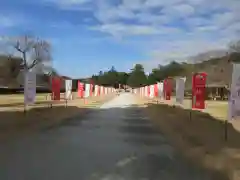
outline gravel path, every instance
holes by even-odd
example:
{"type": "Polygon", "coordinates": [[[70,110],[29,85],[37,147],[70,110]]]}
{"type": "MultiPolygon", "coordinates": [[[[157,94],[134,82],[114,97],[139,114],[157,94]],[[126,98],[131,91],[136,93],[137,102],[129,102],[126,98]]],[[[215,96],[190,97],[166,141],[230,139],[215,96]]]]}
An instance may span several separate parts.
{"type": "Polygon", "coordinates": [[[134,96],[128,92],[119,96],[88,115],[83,119],[74,118],[59,126],[24,138],[20,138],[14,142],[10,142],[1,145],[0,154],[0,179],[3,180],[99,180],[208,180],[207,173],[193,167],[181,158],[169,144],[162,134],[154,128],[141,109],[134,106],[134,96]]]}

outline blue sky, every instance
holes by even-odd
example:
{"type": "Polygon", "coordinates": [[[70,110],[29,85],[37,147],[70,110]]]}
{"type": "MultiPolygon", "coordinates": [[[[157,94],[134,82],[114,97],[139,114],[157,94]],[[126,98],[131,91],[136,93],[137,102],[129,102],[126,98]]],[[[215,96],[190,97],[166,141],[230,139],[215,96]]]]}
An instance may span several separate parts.
{"type": "Polygon", "coordinates": [[[5,36],[16,36],[28,34],[45,39],[51,42],[53,49],[53,56],[54,66],[61,74],[73,77],[84,77],[97,73],[101,70],[106,70],[113,65],[118,71],[128,71],[135,63],[142,63],[148,72],[159,64],[165,64],[172,60],[184,61],[188,57],[205,51],[226,48],[229,42],[236,39],[240,34],[240,0],[131,0],[22,0],[9,0],[4,2],[0,2],[0,35],[5,36]]]}

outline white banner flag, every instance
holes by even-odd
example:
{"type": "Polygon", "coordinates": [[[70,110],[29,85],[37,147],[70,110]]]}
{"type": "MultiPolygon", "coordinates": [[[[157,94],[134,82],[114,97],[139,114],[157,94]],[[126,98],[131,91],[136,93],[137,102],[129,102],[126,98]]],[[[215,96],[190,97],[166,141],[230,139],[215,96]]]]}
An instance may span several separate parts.
{"type": "Polygon", "coordinates": [[[162,83],[158,83],[158,95],[161,100],[163,97],[163,83],[161,82],[162,83]]]}
{"type": "Polygon", "coordinates": [[[102,96],[103,94],[104,96],[104,87],[102,85],[100,91],[102,96]]]}
{"type": "Polygon", "coordinates": [[[150,98],[154,98],[154,85],[150,85],[150,98]]]}
{"type": "Polygon", "coordinates": [[[36,95],[36,74],[32,72],[25,72],[24,90],[24,102],[26,105],[33,104],[34,104],[36,95]]]}
{"type": "Polygon", "coordinates": [[[177,78],[176,81],[176,102],[182,104],[183,104],[184,96],[185,86],[185,82],[186,78],[177,78]]]}
{"type": "Polygon", "coordinates": [[[99,96],[98,95],[99,86],[97,85],[95,85],[95,96],[99,96]]]}
{"type": "Polygon", "coordinates": [[[232,80],[231,89],[231,93],[229,103],[229,119],[235,118],[240,116],[240,64],[233,64],[232,80]]]}
{"type": "Polygon", "coordinates": [[[148,94],[148,88],[149,87],[145,86],[144,90],[144,94],[147,98],[148,94]]]}
{"type": "Polygon", "coordinates": [[[72,99],[72,80],[65,80],[65,98],[68,99],[72,99]]]}
{"type": "Polygon", "coordinates": [[[89,97],[90,95],[90,84],[85,84],[85,98],[89,97]]]}

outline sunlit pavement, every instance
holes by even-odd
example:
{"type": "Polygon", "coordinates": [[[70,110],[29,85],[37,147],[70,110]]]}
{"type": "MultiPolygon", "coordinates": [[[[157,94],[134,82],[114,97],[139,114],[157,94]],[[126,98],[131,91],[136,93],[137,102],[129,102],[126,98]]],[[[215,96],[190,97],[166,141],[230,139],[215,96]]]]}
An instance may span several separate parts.
{"type": "Polygon", "coordinates": [[[68,121],[60,126],[46,130],[24,138],[20,138],[14,142],[1,145],[0,154],[0,179],[3,180],[176,180],[202,180],[209,179],[203,171],[193,167],[184,160],[180,158],[161,133],[154,128],[142,110],[134,105],[134,96],[130,93],[124,93],[104,105],[99,109],[94,110],[83,119],[75,118],[68,121]]]}

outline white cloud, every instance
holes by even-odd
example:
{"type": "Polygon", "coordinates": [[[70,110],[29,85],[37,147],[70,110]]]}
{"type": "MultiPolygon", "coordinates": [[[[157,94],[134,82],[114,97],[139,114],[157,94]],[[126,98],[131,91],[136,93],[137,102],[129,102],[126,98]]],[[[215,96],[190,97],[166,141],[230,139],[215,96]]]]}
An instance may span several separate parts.
{"type": "Polygon", "coordinates": [[[0,27],[12,27],[16,25],[17,24],[12,18],[1,15],[0,16],[0,27]]]}
{"type": "Polygon", "coordinates": [[[193,7],[187,4],[179,4],[181,5],[177,5],[173,7],[180,15],[189,15],[193,14],[195,10],[194,9],[193,7]]]}
{"type": "Polygon", "coordinates": [[[144,9],[143,2],[142,0],[123,0],[122,6],[123,6],[131,10],[140,10],[144,9]]]}
{"type": "Polygon", "coordinates": [[[45,2],[49,2],[54,3],[60,6],[65,6],[63,5],[68,6],[81,5],[91,1],[92,0],[42,0],[45,2]]]}
{"type": "Polygon", "coordinates": [[[166,7],[182,2],[182,0],[160,0],[162,1],[158,0],[146,0],[144,4],[145,5],[148,7],[166,7]]]}
{"type": "Polygon", "coordinates": [[[89,11],[93,10],[89,5],[88,7],[88,3],[92,2],[92,0],[42,0],[43,3],[52,3],[52,4],[57,6],[59,8],[65,10],[74,10],[79,11],[77,10],[85,11],[89,11]]]}
{"type": "Polygon", "coordinates": [[[120,7],[103,7],[98,11],[95,14],[95,15],[99,21],[106,23],[111,22],[118,21],[120,19],[133,19],[134,17],[134,13],[127,9],[122,6],[120,7]]]}
{"type": "Polygon", "coordinates": [[[193,38],[195,39],[191,39],[182,41],[175,41],[173,45],[173,43],[164,41],[165,42],[160,43],[158,49],[157,46],[154,50],[150,51],[149,58],[149,60],[145,60],[141,62],[147,71],[152,71],[150,70],[156,67],[160,64],[164,65],[174,60],[179,61],[187,61],[188,57],[196,55],[203,52],[210,51],[218,49],[222,50],[226,49],[228,44],[229,44],[229,39],[220,39],[217,41],[204,40],[193,38]]]}
{"type": "Polygon", "coordinates": [[[239,37],[240,31],[240,0],[122,0],[121,3],[113,3],[109,0],[75,0],[70,1],[64,0],[47,0],[50,1],[54,1],[58,4],[74,7],[74,6],[81,7],[90,2],[94,4],[92,12],[95,17],[99,22],[99,24],[89,29],[102,32],[118,38],[126,36],[128,40],[135,36],[144,36],[145,40],[136,43],[140,44],[144,47],[149,47],[145,51],[150,54],[149,58],[154,60],[150,62],[162,62],[172,59],[184,60],[185,57],[194,55],[205,51],[224,48],[228,42],[239,37]],[[154,41],[152,41],[152,37],[154,37],[154,41]]]}
{"type": "Polygon", "coordinates": [[[214,21],[218,26],[223,28],[234,23],[238,21],[240,21],[240,13],[236,14],[236,13],[232,11],[233,12],[227,12],[221,13],[214,15],[213,19],[213,23],[214,21]]]}
{"type": "Polygon", "coordinates": [[[185,17],[193,14],[195,10],[194,7],[191,6],[187,4],[175,4],[177,5],[169,6],[164,7],[163,12],[163,13],[172,18],[174,18],[185,17]]]}
{"type": "Polygon", "coordinates": [[[129,25],[118,23],[114,24],[104,24],[100,26],[93,27],[90,29],[94,30],[98,30],[103,32],[108,33],[116,37],[128,36],[143,35],[154,35],[160,34],[164,35],[174,33],[179,33],[180,31],[179,29],[175,28],[166,27],[162,26],[161,27],[157,27],[146,25],[129,25]]]}
{"type": "Polygon", "coordinates": [[[114,36],[125,35],[125,36],[132,35],[144,35],[153,34],[157,34],[159,33],[157,29],[153,27],[149,26],[141,25],[127,25],[121,24],[117,23],[119,24],[105,24],[98,27],[91,28],[94,30],[97,30],[111,34],[114,36]]]}
{"type": "Polygon", "coordinates": [[[218,29],[218,27],[214,26],[210,26],[212,25],[208,26],[202,26],[195,28],[199,31],[217,31],[218,29]]]}

